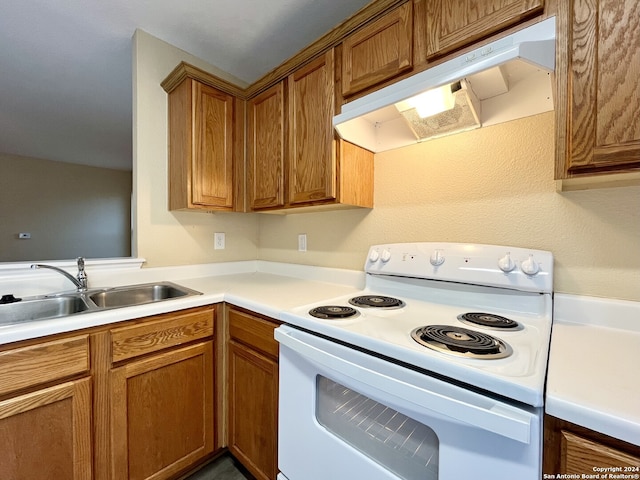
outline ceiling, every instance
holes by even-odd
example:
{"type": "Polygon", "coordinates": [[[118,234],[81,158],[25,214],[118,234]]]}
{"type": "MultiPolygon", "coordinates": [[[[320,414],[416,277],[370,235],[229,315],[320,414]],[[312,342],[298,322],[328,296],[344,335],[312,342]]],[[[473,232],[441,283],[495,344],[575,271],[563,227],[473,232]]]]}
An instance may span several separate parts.
{"type": "Polygon", "coordinates": [[[184,0],[28,0],[0,2],[0,153],[18,155],[121,169],[131,169],[132,145],[132,101],[131,40],[135,30],[139,28],[214,65],[249,84],[256,80],[367,4],[369,0],[184,0]]]}

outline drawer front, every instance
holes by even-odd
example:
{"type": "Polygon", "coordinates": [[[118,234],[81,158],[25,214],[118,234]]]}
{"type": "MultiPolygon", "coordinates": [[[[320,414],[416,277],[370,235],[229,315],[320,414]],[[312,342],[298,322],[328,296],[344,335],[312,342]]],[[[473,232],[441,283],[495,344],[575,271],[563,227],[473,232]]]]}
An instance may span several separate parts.
{"type": "Polygon", "coordinates": [[[144,322],[111,330],[111,346],[113,363],[143,355],[196,340],[208,337],[213,335],[214,321],[214,311],[212,307],[204,307],[151,317],[144,322]]]}
{"type": "Polygon", "coordinates": [[[89,343],[88,334],[65,339],[61,339],[5,351],[0,353],[0,395],[82,373],[89,371],[89,343]]]}
{"type": "Polygon", "coordinates": [[[229,332],[231,339],[241,342],[275,358],[278,358],[278,343],[274,338],[274,329],[278,327],[279,323],[270,321],[232,309],[229,309],[229,332]]]}

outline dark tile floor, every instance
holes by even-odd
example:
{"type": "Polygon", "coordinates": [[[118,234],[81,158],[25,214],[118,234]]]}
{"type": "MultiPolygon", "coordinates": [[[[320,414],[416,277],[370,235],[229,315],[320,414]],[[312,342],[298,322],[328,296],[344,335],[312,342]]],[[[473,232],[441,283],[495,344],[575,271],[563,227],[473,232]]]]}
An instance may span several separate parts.
{"type": "Polygon", "coordinates": [[[234,458],[229,455],[224,455],[217,459],[200,470],[185,479],[186,480],[255,480],[234,458]]]}

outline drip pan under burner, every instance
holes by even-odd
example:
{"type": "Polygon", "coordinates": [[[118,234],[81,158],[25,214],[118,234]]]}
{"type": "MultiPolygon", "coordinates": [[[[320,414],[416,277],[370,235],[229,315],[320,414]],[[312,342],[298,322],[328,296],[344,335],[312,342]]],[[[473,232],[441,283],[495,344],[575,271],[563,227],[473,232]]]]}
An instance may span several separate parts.
{"type": "Polygon", "coordinates": [[[429,325],[415,329],[411,334],[412,338],[420,344],[432,349],[443,353],[477,359],[496,359],[508,357],[512,352],[512,348],[502,340],[484,333],[460,327],[445,325],[429,325]]]}
{"type": "Polygon", "coordinates": [[[499,315],[488,313],[471,312],[469,313],[465,313],[457,316],[458,320],[468,325],[477,326],[498,330],[508,330],[512,331],[517,330],[521,330],[523,327],[516,321],[499,315]]]}
{"type": "Polygon", "coordinates": [[[405,306],[405,303],[401,300],[396,298],[378,295],[362,295],[349,299],[349,303],[355,306],[369,308],[379,308],[390,309],[401,308],[405,306]]]}
{"type": "Polygon", "coordinates": [[[309,311],[309,314],[314,317],[327,320],[336,319],[341,319],[350,318],[360,315],[354,308],[347,306],[338,306],[330,305],[328,306],[320,306],[313,309],[309,311]]]}

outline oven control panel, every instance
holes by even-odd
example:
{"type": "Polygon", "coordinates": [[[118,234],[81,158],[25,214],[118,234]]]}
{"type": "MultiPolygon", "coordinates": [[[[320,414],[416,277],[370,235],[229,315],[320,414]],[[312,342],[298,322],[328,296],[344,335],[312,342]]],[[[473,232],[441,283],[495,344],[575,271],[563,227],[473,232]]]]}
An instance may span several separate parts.
{"type": "Polygon", "coordinates": [[[552,252],[514,247],[493,245],[450,243],[422,242],[418,243],[402,243],[375,245],[370,247],[364,270],[371,274],[400,276],[440,280],[517,289],[521,290],[551,293],[553,289],[553,257],[552,252]]]}

